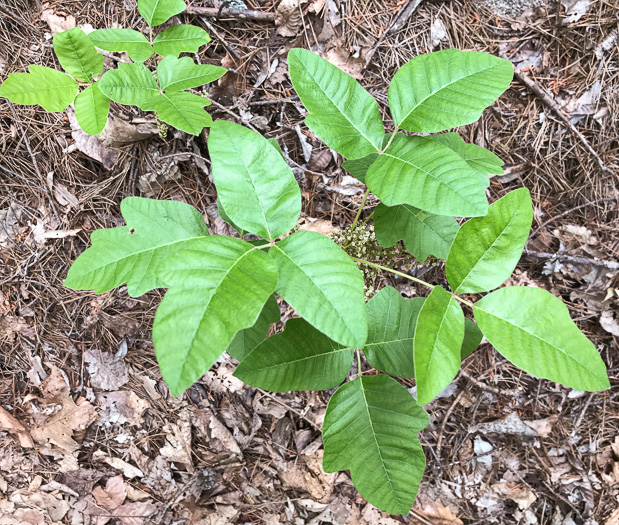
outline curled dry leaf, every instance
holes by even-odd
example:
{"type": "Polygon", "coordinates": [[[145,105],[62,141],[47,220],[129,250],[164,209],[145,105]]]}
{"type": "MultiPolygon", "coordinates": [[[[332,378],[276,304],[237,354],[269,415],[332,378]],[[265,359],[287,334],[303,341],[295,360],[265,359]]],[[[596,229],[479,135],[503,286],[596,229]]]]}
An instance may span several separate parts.
{"type": "Polygon", "coordinates": [[[411,522],[416,525],[421,525],[429,522],[435,525],[463,525],[463,522],[448,508],[440,501],[435,501],[427,500],[423,497],[419,497],[414,507],[415,513],[425,521],[423,521],[415,516],[413,516],[411,522]]]}
{"type": "Polygon", "coordinates": [[[59,393],[54,402],[59,403],[62,408],[41,423],[31,427],[31,435],[36,442],[46,447],[47,453],[54,454],[58,451],[65,454],[71,454],[79,449],[79,445],[73,438],[73,433],[85,430],[97,417],[94,408],[86,399],[80,397],[74,402],[66,388],[59,393]]]}
{"type": "Polygon", "coordinates": [[[93,488],[92,493],[99,505],[108,510],[113,510],[122,505],[127,496],[127,492],[126,485],[121,474],[108,479],[106,483],[105,489],[99,486],[93,488]]]}
{"type": "Polygon", "coordinates": [[[548,418],[532,421],[522,421],[517,412],[513,412],[505,417],[492,422],[475,425],[469,428],[469,433],[480,432],[484,434],[490,433],[511,434],[532,437],[547,437],[550,433],[554,424],[557,420],[557,416],[552,416],[548,418]]]}
{"type": "Polygon", "coordinates": [[[122,358],[117,358],[110,353],[96,350],[87,350],[84,355],[84,359],[87,364],[90,378],[90,382],[93,387],[108,391],[116,390],[125,384],[129,379],[125,362],[122,358]]]}
{"type": "Polygon", "coordinates": [[[8,432],[17,436],[21,446],[27,448],[32,448],[34,445],[32,439],[23,425],[4,408],[0,407],[0,429],[8,432]]]}
{"type": "Polygon", "coordinates": [[[74,16],[62,16],[55,14],[54,9],[46,9],[40,14],[40,19],[48,24],[49,27],[52,34],[53,35],[60,32],[66,31],[75,27],[76,27],[76,20],[74,16]]]}
{"type": "Polygon", "coordinates": [[[325,235],[329,235],[334,232],[340,230],[329,221],[322,219],[317,219],[306,217],[300,225],[299,228],[300,231],[314,231],[325,235]]]}
{"type": "Polygon", "coordinates": [[[307,491],[312,499],[320,503],[327,503],[329,502],[338,473],[326,474],[322,468],[322,461],[323,451],[319,450],[313,456],[303,456],[302,460],[298,459],[286,463],[284,469],[279,472],[279,476],[283,484],[291,488],[299,490],[307,491]]]}
{"type": "Polygon", "coordinates": [[[302,17],[301,6],[307,2],[307,0],[282,0],[277,7],[275,22],[277,29],[277,34],[284,37],[292,37],[298,34],[302,25],[302,17]]]}

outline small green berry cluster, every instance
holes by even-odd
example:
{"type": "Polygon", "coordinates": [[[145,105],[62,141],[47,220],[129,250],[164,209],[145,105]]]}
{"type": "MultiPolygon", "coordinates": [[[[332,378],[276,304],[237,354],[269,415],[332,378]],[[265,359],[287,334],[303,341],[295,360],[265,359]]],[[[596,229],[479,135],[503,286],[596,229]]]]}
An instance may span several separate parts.
{"type": "MultiPolygon", "coordinates": [[[[331,233],[330,237],[345,250],[348,255],[354,258],[363,259],[369,262],[382,265],[389,264],[389,259],[397,254],[396,248],[384,248],[379,245],[377,241],[373,225],[360,225],[355,228],[351,227],[331,233]]],[[[375,282],[377,278],[381,273],[380,269],[370,265],[357,262],[357,265],[362,272],[364,279],[366,300],[371,299],[377,291],[375,288],[375,282]]]]}

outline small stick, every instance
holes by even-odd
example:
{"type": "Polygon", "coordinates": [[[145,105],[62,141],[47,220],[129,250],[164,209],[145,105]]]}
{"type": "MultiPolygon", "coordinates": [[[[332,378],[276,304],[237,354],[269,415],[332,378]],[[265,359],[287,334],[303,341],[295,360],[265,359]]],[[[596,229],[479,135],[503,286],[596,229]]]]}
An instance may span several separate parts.
{"type": "Polygon", "coordinates": [[[368,53],[365,62],[365,68],[367,68],[374,55],[387,35],[400,30],[406,23],[415,10],[420,4],[422,0],[408,0],[406,5],[394,16],[390,25],[382,34],[368,53]]]}
{"type": "Polygon", "coordinates": [[[543,259],[555,259],[562,261],[578,264],[591,264],[595,266],[602,266],[614,271],[619,270],[619,262],[593,259],[582,257],[573,256],[532,251],[524,249],[523,254],[543,259]]]}
{"type": "Polygon", "coordinates": [[[210,31],[220,42],[227,50],[237,61],[241,59],[241,57],[234,47],[227,43],[226,41],[219,33],[211,23],[203,19],[204,24],[207,26],[210,31]]]}
{"type": "Polygon", "coordinates": [[[248,20],[274,22],[275,18],[275,13],[244,9],[237,9],[225,7],[221,9],[215,8],[192,6],[188,6],[186,12],[190,14],[193,14],[205,17],[210,17],[218,19],[222,17],[235,18],[248,20]]]}
{"type": "Polygon", "coordinates": [[[583,145],[588,152],[597,160],[600,167],[603,171],[613,174],[615,174],[614,170],[606,166],[597,152],[593,148],[581,132],[571,123],[569,118],[563,113],[557,103],[548,93],[545,89],[541,87],[532,80],[528,76],[524,75],[518,71],[515,71],[514,74],[516,78],[542,100],[543,103],[550,108],[563,123],[573,132],[583,145]]]}

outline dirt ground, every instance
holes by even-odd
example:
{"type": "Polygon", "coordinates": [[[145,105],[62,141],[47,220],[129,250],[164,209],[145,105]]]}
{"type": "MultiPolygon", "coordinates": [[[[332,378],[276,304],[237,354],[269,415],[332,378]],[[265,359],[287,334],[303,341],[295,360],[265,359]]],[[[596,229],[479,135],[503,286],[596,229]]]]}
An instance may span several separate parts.
{"type": "MultiPolygon", "coordinates": [[[[400,66],[418,54],[445,48],[486,51],[512,60],[517,73],[511,88],[477,123],[459,130],[467,140],[490,149],[506,161],[506,174],[491,178],[490,201],[519,186],[530,188],[535,208],[533,232],[511,283],[542,287],[563,298],[581,329],[594,341],[610,371],[612,390],[600,393],[579,392],[520,373],[486,343],[463,363],[462,373],[428,409],[431,424],[421,435],[429,465],[415,506],[408,516],[386,516],[358,496],[346,472],[329,476],[322,472],[320,427],[330,392],[272,394],[244,386],[233,377],[234,361],[226,357],[180,399],[171,397],[158,371],[150,336],[152,318],[163,293],[157,290],[135,300],[122,288],[100,296],[63,287],[69,264],[87,247],[93,229],[122,225],[118,203],[129,195],[182,200],[200,209],[213,232],[227,232],[217,214],[204,133],[197,138],[172,130],[161,139],[152,116],[113,106],[114,127],[104,143],[75,131],[72,115],[0,103],[0,524],[307,524],[594,524],[619,525],[619,297],[618,58],[617,41],[619,2],[607,0],[563,0],[559,3],[519,1],[341,0],[238,0],[231,6],[267,14],[248,18],[184,13],[177,20],[204,26],[213,40],[197,59],[230,68],[230,73],[209,88],[212,116],[246,124],[279,141],[303,189],[303,222],[329,230],[349,225],[365,191],[340,168],[341,161],[309,133],[287,75],[286,52],[294,46],[317,50],[355,77],[376,97],[389,123],[386,105],[389,79],[400,66]]],[[[143,27],[133,0],[60,0],[43,5],[27,0],[0,0],[0,80],[32,63],[56,67],[50,35],[70,27],[143,27]]],[[[402,259],[401,268],[441,284],[442,268],[402,259]]],[[[425,293],[407,283],[380,277],[409,297],[425,293]]],[[[228,7],[206,1],[192,7],[228,7]]]]}

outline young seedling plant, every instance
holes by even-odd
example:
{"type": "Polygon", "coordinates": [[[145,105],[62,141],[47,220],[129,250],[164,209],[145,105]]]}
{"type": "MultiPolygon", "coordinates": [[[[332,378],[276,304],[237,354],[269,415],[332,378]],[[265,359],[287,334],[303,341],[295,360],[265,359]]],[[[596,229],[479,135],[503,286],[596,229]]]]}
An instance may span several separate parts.
{"type": "Polygon", "coordinates": [[[141,32],[126,28],[97,29],[87,35],[79,26],[56,34],[53,39],[53,49],[60,64],[66,73],[38,65],[29,65],[29,73],[12,73],[0,86],[0,96],[22,105],[41,105],[47,112],[62,112],[73,102],[77,122],[84,132],[94,135],[101,134],[107,122],[111,101],[127,105],[137,106],[146,111],[154,111],[160,120],[176,128],[195,135],[212,123],[212,118],[203,108],[211,103],[207,98],[185,90],[199,87],[220,78],[227,70],[219,66],[196,64],[191,57],[178,57],[183,52],[194,53],[210,41],[208,34],[200,27],[184,24],[174,25],[160,32],[153,38],[152,28],[163,24],[187,8],[183,0],[138,0],[138,10],[148,25],[148,38],[141,32]],[[120,62],[117,69],[107,70],[104,74],[104,57],[96,48],[112,52],[126,52],[132,62],[120,62]],[[156,68],[156,75],[145,64],[154,54],[164,58],[152,61],[156,68]]]}
{"type": "MultiPolygon", "coordinates": [[[[126,283],[129,295],[137,297],[154,288],[168,288],[154,319],[153,340],[161,372],[173,395],[179,396],[196,381],[226,352],[240,362],[234,374],[251,386],[275,391],[337,389],[330,399],[323,425],[324,451],[323,468],[328,472],[348,469],[359,492],[376,507],[393,514],[410,512],[425,468],[425,457],[417,435],[429,422],[424,408],[455,378],[463,358],[476,349],[484,335],[502,356],[528,373],[580,390],[598,391],[609,388],[605,365],[593,344],[577,328],[562,301],[542,288],[502,286],[512,273],[520,257],[532,224],[532,205],[528,190],[521,187],[488,206],[486,194],[489,174],[501,173],[501,160],[483,148],[463,142],[457,133],[437,133],[472,122],[509,87],[513,69],[509,62],[484,53],[449,50],[418,56],[403,66],[393,77],[387,96],[395,130],[386,135],[377,102],[353,78],[308,50],[294,49],[288,55],[291,80],[308,113],[305,123],[324,143],[348,159],[343,165],[381,201],[372,212],[378,244],[387,248],[402,240],[410,254],[421,261],[431,254],[444,261],[448,288],[427,282],[358,254],[351,242],[341,246],[325,235],[310,231],[293,231],[301,213],[301,192],[276,143],[240,125],[224,121],[213,122],[208,143],[220,214],[237,230],[240,238],[210,235],[200,213],[185,203],[128,197],[120,205],[127,226],[93,231],[92,246],[76,259],[64,284],[72,288],[102,293],[126,283]],[[394,287],[385,286],[366,304],[362,267],[396,274],[431,290],[426,298],[405,299],[394,287]],[[288,303],[300,317],[287,321],[284,331],[266,338],[270,324],[281,320],[276,295],[288,303]],[[359,364],[361,351],[373,370],[346,381],[356,352],[359,364]],[[415,378],[417,388],[416,400],[396,378],[415,378]],[[461,227],[454,217],[472,217],[461,227]],[[464,317],[464,305],[474,318],[464,317]],[[260,239],[245,240],[248,233],[260,239]]],[[[350,229],[368,228],[358,221],[365,198],[350,229]]]]}

